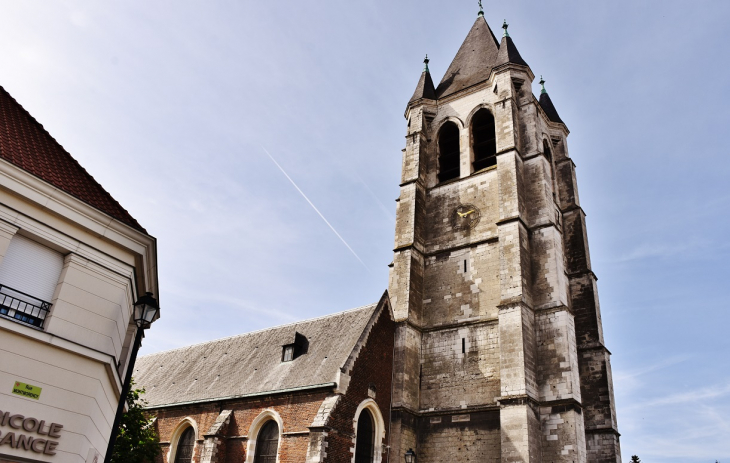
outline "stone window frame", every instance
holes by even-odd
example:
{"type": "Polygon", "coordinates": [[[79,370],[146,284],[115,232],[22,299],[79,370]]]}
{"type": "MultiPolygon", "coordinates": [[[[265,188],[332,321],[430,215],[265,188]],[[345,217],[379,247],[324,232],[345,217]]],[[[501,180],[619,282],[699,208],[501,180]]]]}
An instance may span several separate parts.
{"type": "Polygon", "coordinates": [[[197,423],[193,418],[185,416],[177,426],[173,432],[170,439],[170,447],[167,456],[167,462],[174,462],[175,460],[179,440],[182,435],[188,428],[193,427],[195,438],[195,443],[192,454],[193,457],[192,461],[195,461],[195,456],[198,449],[198,437],[199,435],[197,423]]]}
{"type": "Polygon", "coordinates": [[[279,462],[283,435],[283,421],[279,413],[273,409],[266,409],[261,412],[253,421],[249,428],[247,439],[245,463],[254,463],[257,442],[259,433],[263,427],[267,422],[272,420],[277,423],[279,431],[279,435],[276,461],[279,462]]]}
{"type": "Polygon", "coordinates": [[[499,140],[500,142],[499,132],[497,128],[497,118],[496,107],[494,104],[486,103],[480,103],[471,110],[465,120],[464,125],[467,131],[468,143],[467,141],[466,151],[468,159],[469,175],[471,175],[475,173],[473,166],[474,161],[473,138],[473,132],[472,128],[473,122],[473,118],[481,109],[485,109],[489,111],[494,119],[495,123],[495,139],[496,153],[499,153],[499,140]]]}
{"type": "Polygon", "coordinates": [[[465,126],[464,122],[458,117],[451,115],[449,115],[438,121],[437,125],[434,125],[434,130],[430,134],[434,148],[431,150],[433,154],[430,156],[435,156],[435,160],[434,164],[435,168],[434,173],[436,180],[435,186],[457,180],[462,178],[461,171],[461,167],[464,155],[466,153],[463,141],[465,126]],[[437,179],[440,172],[440,165],[439,161],[440,153],[439,139],[441,132],[445,125],[450,122],[455,123],[459,131],[459,140],[460,152],[459,156],[460,172],[456,178],[442,182],[437,179]]]}
{"type": "Polygon", "coordinates": [[[543,133],[541,137],[542,142],[539,147],[539,150],[548,162],[550,170],[549,170],[551,185],[552,183],[553,199],[556,204],[559,204],[558,193],[557,170],[556,162],[555,160],[556,148],[551,137],[547,133],[543,133]],[[545,146],[546,144],[551,154],[545,153],[545,146]]]}
{"type": "Polygon", "coordinates": [[[370,413],[374,422],[373,463],[382,463],[383,452],[384,448],[383,443],[385,439],[385,422],[382,414],[376,402],[371,397],[362,401],[358,406],[354,415],[353,424],[353,431],[352,446],[350,450],[352,455],[350,463],[354,463],[356,457],[355,453],[357,441],[357,430],[359,417],[363,410],[367,409],[370,413]]]}

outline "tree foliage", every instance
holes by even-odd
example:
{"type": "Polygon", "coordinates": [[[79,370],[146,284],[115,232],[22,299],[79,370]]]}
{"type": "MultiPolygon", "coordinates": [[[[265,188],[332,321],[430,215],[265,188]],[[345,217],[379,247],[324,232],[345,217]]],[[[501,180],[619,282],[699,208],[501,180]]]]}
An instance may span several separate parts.
{"type": "Polygon", "coordinates": [[[641,463],[641,462],[640,458],[636,455],[633,455],[631,458],[630,463],[641,463]]]}
{"type": "Polygon", "coordinates": [[[159,440],[151,418],[145,413],[144,408],[148,403],[140,397],[145,393],[144,389],[135,389],[133,378],[126,399],[128,411],[122,416],[111,459],[112,463],[152,463],[159,452],[159,440]]]}

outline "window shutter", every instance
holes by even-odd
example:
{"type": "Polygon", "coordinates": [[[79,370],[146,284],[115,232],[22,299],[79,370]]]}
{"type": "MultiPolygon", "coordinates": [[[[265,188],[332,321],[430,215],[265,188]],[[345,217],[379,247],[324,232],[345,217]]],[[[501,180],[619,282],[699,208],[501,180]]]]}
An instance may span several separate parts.
{"type": "Polygon", "coordinates": [[[20,235],[15,235],[11,240],[6,253],[0,264],[0,284],[32,296],[47,302],[51,301],[63,267],[64,256],[60,253],[32,240],[20,235]]]}

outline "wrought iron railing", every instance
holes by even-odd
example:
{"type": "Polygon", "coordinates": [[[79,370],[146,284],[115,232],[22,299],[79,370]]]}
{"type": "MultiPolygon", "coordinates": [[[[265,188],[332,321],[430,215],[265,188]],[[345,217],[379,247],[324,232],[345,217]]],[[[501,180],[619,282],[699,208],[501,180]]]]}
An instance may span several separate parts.
{"type": "Polygon", "coordinates": [[[51,307],[51,303],[39,299],[35,297],[4,285],[0,285],[0,315],[10,318],[19,322],[40,328],[42,328],[47,315],[51,307]]]}

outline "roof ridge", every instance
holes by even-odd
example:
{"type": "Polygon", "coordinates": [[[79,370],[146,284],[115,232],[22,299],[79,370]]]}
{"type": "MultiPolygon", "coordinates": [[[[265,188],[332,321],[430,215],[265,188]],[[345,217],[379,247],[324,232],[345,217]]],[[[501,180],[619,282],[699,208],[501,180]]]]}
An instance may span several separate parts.
{"type": "Polygon", "coordinates": [[[280,325],[277,325],[270,327],[248,332],[225,337],[197,343],[157,352],[139,357],[139,359],[151,358],[155,356],[168,353],[214,343],[247,336],[263,332],[292,326],[306,322],[316,321],[342,315],[348,313],[366,309],[370,307],[376,306],[380,303],[378,302],[372,303],[338,312],[321,316],[280,325]]]}
{"type": "Polygon", "coordinates": [[[101,189],[106,194],[107,198],[123,211],[133,223],[128,223],[118,218],[76,195],[40,176],[36,173],[30,171],[5,158],[6,161],[27,172],[43,181],[83,202],[116,220],[146,233],[146,229],[130,214],[128,210],[121,205],[74,157],[28,110],[0,84],[0,91],[20,109],[25,117],[49,138],[80,170],[82,175],[101,189]]]}

